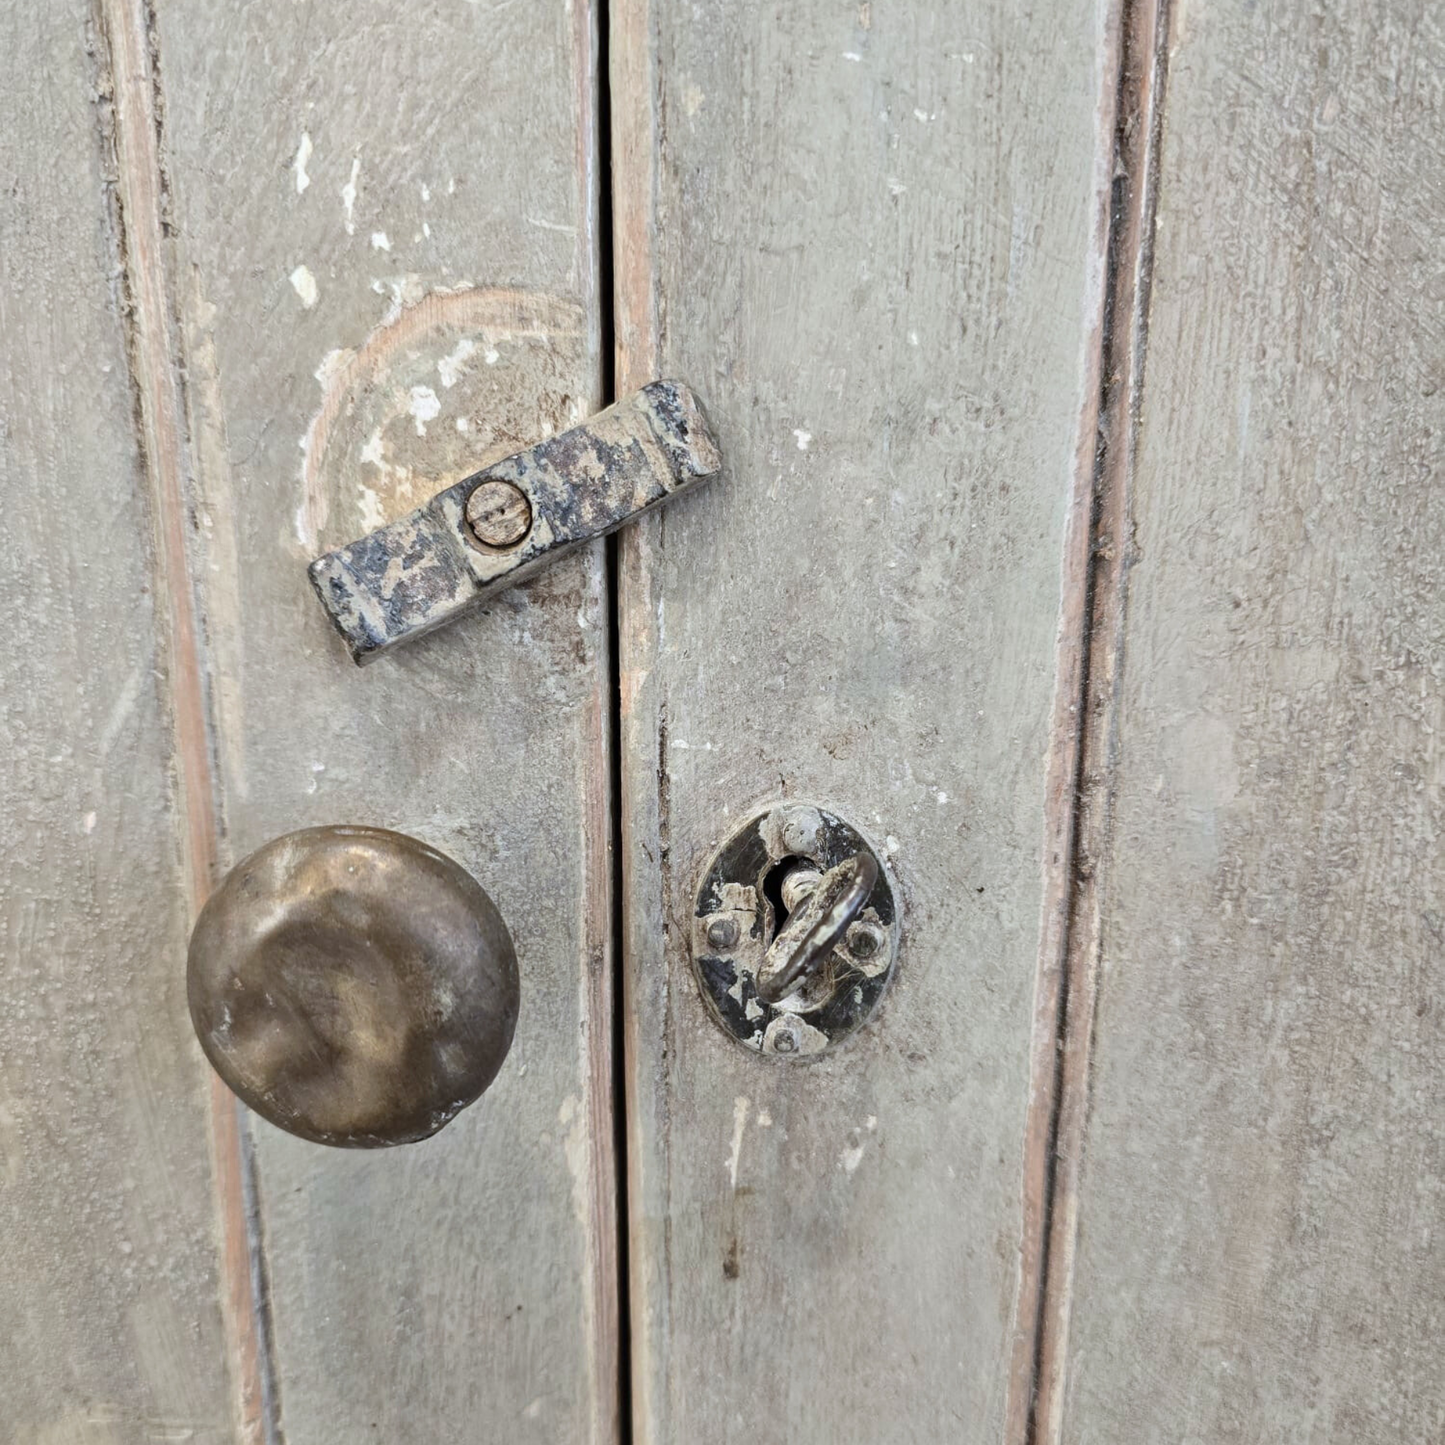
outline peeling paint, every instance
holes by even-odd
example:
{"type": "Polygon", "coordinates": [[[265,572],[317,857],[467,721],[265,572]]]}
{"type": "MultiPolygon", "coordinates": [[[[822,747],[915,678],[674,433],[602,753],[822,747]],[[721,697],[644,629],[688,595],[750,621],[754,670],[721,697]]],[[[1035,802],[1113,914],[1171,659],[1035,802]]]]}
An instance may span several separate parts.
{"type": "Polygon", "coordinates": [[[294,181],[297,194],[303,194],[310,184],[310,178],[307,172],[307,166],[313,152],[313,144],[309,133],[303,132],[293,164],[294,181]]]}
{"type": "MultiPolygon", "coordinates": [[[[415,504],[410,494],[411,472],[380,449],[384,436],[373,447],[368,433],[393,417],[415,434],[415,419],[410,413],[410,385],[424,380],[423,366],[437,376],[437,359],[455,351],[459,335],[471,335],[488,363],[500,358],[498,346],[515,344],[540,357],[573,352],[583,331],[583,316],[575,305],[547,295],[504,288],[472,288],[427,292],[421,277],[408,272],[403,277],[373,281],[373,290],[391,299],[385,315],[359,348],[329,351],[315,373],[321,392],[320,402],[298,444],[302,457],[294,531],[296,543],[308,560],[316,555],[336,495],[356,497],[354,473],[358,452],[380,469],[389,465],[384,488],[379,477],[370,481],[390,519],[415,504]],[[327,458],[337,431],[348,438],[345,457],[327,458]]],[[[507,442],[527,434],[504,420],[507,407],[486,425],[474,425],[483,398],[461,384],[460,371],[456,397],[449,400],[446,411],[465,410],[456,420],[456,440],[441,452],[439,470],[427,477],[429,491],[475,469],[478,446],[506,454],[507,442]]]]}
{"type": "MultiPolygon", "coordinates": [[[[448,355],[440,359],[437,364],[437,369],[442,386],[447,389],[454,387],[465,369],[465,364],[478,348],[473,338],[463,337],[448,355]]],[[[498,354],[494,349],[489,349],[488,355],[495,359],[498,354]]]]}
{"type": "Polygon", "coordinates": [[[728,1160],[728,1169],[731,1188],[736,1191],[741,1149],[751,1101],[745,1096],[737,1096],[734,1101],[733,1130],[731,1148],[728,1160]]]}
{"type": "Polygon", "coordinates": [[[302,263],[293,270],[289,278],[291,284],[306,310],[314,307],[318,299],[318,287],[313,274],[306,265],[302,263]]]}
{"type": "Polygon", "coordinates": [[[441,404],[436,392],[430,386],[418,385],[411,388],[410,395],[409,412],[414,418],[417,436],[426,435],[426,423],[440,414],[441,404]]]}
{"type": "Polygon", "coordinates": [[[352,236],[355,232],[354,209],[358,191],[358,183],[361,165],[360,157],[353,157],[349,179],[340,190],[344,211],[344,223],[347,234],[352,236]]]}

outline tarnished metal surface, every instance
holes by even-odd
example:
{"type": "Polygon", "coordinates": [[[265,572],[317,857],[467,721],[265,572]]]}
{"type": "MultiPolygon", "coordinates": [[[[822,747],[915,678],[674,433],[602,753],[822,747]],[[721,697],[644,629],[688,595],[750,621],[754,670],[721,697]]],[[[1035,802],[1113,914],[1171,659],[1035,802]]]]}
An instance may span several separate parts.
{"type": "Polygon", "coordinates": [[[422,508],[311,564],[308,575],[357,663],[364,663],[395,644],[423,635],[501,588],[513,585],[568,548],[616,529],[634,516],[721,469],[720,455],[695,396],[679,381],[657,381],[579,426],[501,461],[439,493],[422,508]],[[473,508],[484,524],[479,534],[468,521],[468,505],[475,492],[499,481],[520,490],[530,508],[530,528],[504,549],[487,544],[486,510],[473,508]]]}
{"type": "Polygon", "coordinates": [[[815,1057],[843,1041],[872,1017],[895,973],[900,933],[895,894],[877,852],[850,824],[824,809],[788,802],[751,819],[723,844],[700,880],[692,926],[693,962],[702,994],[722,1030],[750,1050],[771,1056],[798,1059],[815,1057]]]}
{"type": "Polygon", "coordinates": [[[454,861],[405,834],[363,827],[321,827],[278,837],[238,864],[203,908],[191,937],[187,990],[192,1018],[204,1051],[225,1082],[253,1109],[281,1128],[317,1143],[369,1148],[419,1140],[436,1132],[491,1084],[510,1046],[518,1012],[519,980],[511,938],[494,904],[478,883],[454,861]]]}
{"type": "MultiPolygon", "coordinates": [[[[786,922],[767,950],[755,981],[759,999],[775,1005],[820,974],[876,886],[880,872],[876,860],[865,851],[845,859],[820,878],[809,868],[810,884],[795,903],[789,901],[788,879],[784,882],[783,901],[791,910],[786,922]]],[[[871,958],[876,949],[867,949],[862,956],[871,958]]]]}

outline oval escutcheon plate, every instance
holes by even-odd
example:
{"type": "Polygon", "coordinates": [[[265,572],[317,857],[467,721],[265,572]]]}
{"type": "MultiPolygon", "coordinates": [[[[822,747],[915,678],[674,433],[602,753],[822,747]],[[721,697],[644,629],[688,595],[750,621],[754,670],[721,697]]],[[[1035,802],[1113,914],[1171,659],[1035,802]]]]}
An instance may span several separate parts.
{"type": "Polygon", "coordinates": [[[703,997],[720,1028],[745,1048],[760,1054],[787,1060],[813,1059],[830,1050],[867,1023],[877,1009],[896,971],[900,934],[896,896],[881,857],[855,828],[833,813],[817,806],[788,802],[759,813],[730,836],[713,856],[699,883],[692,922],[692,961],[703,997]],[[821,881],[860,856],[872,862],[865,875],[874,880],[840,940],[776,1003],[767,1002],[759,985],[769,949],[821,881]]]}

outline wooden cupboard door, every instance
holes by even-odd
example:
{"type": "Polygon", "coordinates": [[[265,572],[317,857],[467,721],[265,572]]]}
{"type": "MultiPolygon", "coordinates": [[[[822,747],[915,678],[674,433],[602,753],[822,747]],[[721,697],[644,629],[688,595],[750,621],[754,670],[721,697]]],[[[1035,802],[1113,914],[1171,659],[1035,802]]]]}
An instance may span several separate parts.
{"type": "Polygon", "coordinates": [[[1099,6],[740,5],[704,11],[669,0],[613,3],[613,111],[620,380],[680,371],[707,397],[728,465],[727,482],[624,538],[619,579],[630,1320],[638,1440],[1433,1440],[1445,1418],[1439,1350],[1442,1051],[1433,979],[1440,956],[1440,570],[1442,33],[1428,6],[1202,7],[1143,0],[1099,6]],[[703,864],[741,819],[783,798],[822,802],[864,827],[887,853],[903,900],[903,959],[880,1018],[849,1047],[804,1069],[746,1055],[712,1024],[690,972],[693,896],[703,864]]]}
{"type": "Polygon", "coordinates": [[[1438,1439],[1445,1428],[1445,1372],[1439,1342],[1445,1289],[1442,1005],[1442,602],[1445,287],[1441,279],[1444,32],[1430,5],[1163,7],[1152,17],[1154,87],[1148,307],[1138,310],[1138,433],[1110,504],[1125,518],[1129,564],[1105,603],[1120,662],[1096,698],[1105,770],[1089,843],[1104,904],[1081,949],[1068,1026],[1068,1088],[1076,1102],[1061,1132],[1052,1348],[1041,1380],[1043,1441],[1397,1441],[1438,1439]]]}
{"type": "Polygon", "coordinates": [[[747,4],[699,9],[665,0],[614,2],[611,52],[620,386],[657,372],[686,376],[706,400],[727,463],[725,479],[623,536],[619,582],[628,1182],[634,1429],[640,1442],[1023,1440],[1032,1368],[1056,981],[1067,877],[1067,802],[1080,639],[1075,635],[1091,494],[1116,63],[1110,13],[1090,3],[1053,6],[1044,42],[1037,17],[1013,5],[747,4]],[[713,1025],[689,965],[694,893],[710,853],[757,809],[788,798],[828,806],[863,830],[885,856],[902,899],[902,963],[879,1018],[834,1055],[796,1067],[744,1051],[713,1025]]]}
{"type": "Polygon", "coordinates": [[[602,401],[596,17],[590,5],[164,4],[103,0],[0,21],[6,78],[5,554],[25,606],[5,706],[19,767],[4,812],[10,955],[0,1027],[0,1216],[4,1271],[0,1436],[31,1442],[196,1439],[317,1445],[344,1439],[614,1441],[619,1431],[612,1096],[608,597],[603,549],[593,545],[467,622],[363,673],[353,667],[308,587],[306,564],[477,468],[590,414],[602,401]],[[484,881],[514,932],[523,976],[523,1014],[507,1069],[486,1098],[423,1148],[363,1153],[311,1147],[243,1114],[204,1067],[184,1010],[185,930],[219,871],[277,833],[319,822],[370,822],[412,833],[452,855],[484,881]]]}
{"type": "Polygon", "coordinates": [[[9,621],[0,702],[0,919],[0,1436],[27,1445],[174,1438],[233,1440],[221,1273],[207,1139],[214,1095],[187,1023],[183,969],[187,919],[171,714],[176,678],[165,590],[157,574],[150,480],[134,417],[115,209],[114,113],[96,29],[85,4],[58,4],[34,11],[10,6],[0,13],[0,556],[9,621]]]}

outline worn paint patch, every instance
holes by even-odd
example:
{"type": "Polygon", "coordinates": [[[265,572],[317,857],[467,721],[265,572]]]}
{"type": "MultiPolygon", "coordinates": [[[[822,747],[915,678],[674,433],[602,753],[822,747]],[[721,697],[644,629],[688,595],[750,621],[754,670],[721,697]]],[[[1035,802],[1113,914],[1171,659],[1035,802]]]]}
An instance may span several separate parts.
{"type": "Polygon", "coordinates": [[[307,168],[310,159],[313,153],[313,144],[309,133],[303,132],[292,167],[296,192],[299,196],[304,193],[311,183],[307,168]]]}
{"type": "Polygon", "coordinates": [[[321,401],[299,442],[302,457],[294,531],[297,547],[309,561],[328,542],[342,543],[406,514],[440,489],[564,426],[578,399],[575,382],[585,341],[584,317],[579,307],[543,294],[475,288],[428,293],[419,277],[408,275],[375,287],[391,299],[385,315],[360,348],[330,350],[316,369],[321,401]],[[436,413],[425,397],[415,411],[413,389],[423,387],[438,401],[436,413]],[[476,355],[490,365],[467,364],[476,355]]]}
{"type": "Polygon", "coordinates": [[[428,385],[420,385],[411,387],[408,409],[414,420],[417,436],[426,436],[426,424],[440,415],[441,403],[435,391],[428,385]]]}
{"type": "MultiPolygon", "coordinates": [[[[463,374],[466,362],[477,351],[477,342],[470,336],[461,338],[451,352],[437,361],[437,370],[442,386],[447,389],[454,387],[463,374]]],[[[499,355],[494,348],[489,348],[488,354],[494,362],[499,355]]]]}
{"type": "Polygon", "coordinates": [[[747,1096],[737,1096],[734,1101],[733,1129],[731,1147],[728,1159],[728,1168],[730,1187],[735,1191],[737,1187],[738,1174],[741,1151],[751,1102],[747,1096]]]}
{"type": "Polygon", "coordinates": [[[292,286],[305,308],[309,309],[315,306],[319,295],[318,286],[314,276],[307,265],[303,264],[296,267],[290,275],[289,279],[292,286]]]}
{"type": "Polygon", "coordinates": [[[340,188],[340,195],[343,203],[344,225],[348,236],[355,233],[354,209],[358,193],[358,184],[361,166],[360,157],[353,157],[348,181],[340,188]]]}

